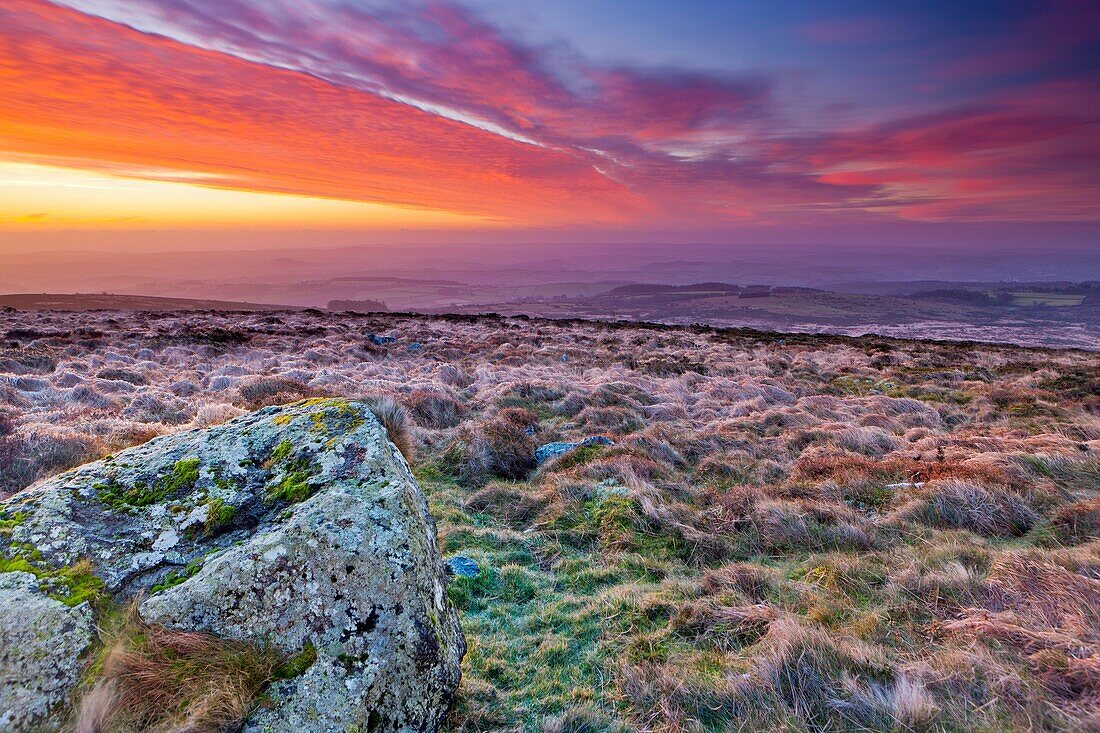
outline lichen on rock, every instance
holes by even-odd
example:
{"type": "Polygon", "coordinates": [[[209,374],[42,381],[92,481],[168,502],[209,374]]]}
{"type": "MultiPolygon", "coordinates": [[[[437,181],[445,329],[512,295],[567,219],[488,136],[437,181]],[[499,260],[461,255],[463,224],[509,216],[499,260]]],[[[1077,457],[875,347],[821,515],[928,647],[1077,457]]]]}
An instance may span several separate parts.
{"type": "MultiPolygon", "coordinates": [[[[0,719],[15,721],[3,730],[26,731],[58,726],[60,701],[73,695],[82,663],[77,658],[92,641],[91,607],[85,602],[71,608],[45,595],[39,579],[76,565],[92,567],[103,594],[119,604],[140,596],[142,617],[168,627],[274,644],[289,657],[313,649],[312,663],[268,688],[268,699],[244,725],[248,731],[425,731],[437,728],[457,687],[465,642],[445,591],[446,577],[426,501],[406,462],[366,404],[344,400],[310,400],[264,409],[215,427],[166,436],[40,483],[0,504],[0,514],[20,517],[0,534],[0,557],[33,548],[30,573],[0,573],[0,579],[21,589],[0,599],[0,622],[36,597],[87,619],[83,642],[53,650],[79,673],[54,687],[50,702],[16,720],[5,697],[0,697],[0,719]]],[[[5,655],[0,675],[12,674],[5,655]]]]}
{"type": "Polygon", "coordinates": [[[49,597],[40,589],[38,579],[31,573],[14,571],[0,573],[0,731],[34,730],[34,725],[49,718],[64,707],[72,690],[80,679],[84,655],[92,643],[93,619],[89,603],[71,606],[49,597]]]}

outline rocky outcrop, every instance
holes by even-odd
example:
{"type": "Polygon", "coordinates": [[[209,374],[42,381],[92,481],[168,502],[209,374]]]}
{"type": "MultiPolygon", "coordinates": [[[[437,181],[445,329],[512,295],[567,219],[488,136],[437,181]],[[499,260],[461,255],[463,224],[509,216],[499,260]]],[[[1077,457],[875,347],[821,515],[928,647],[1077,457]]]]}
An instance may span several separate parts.
{"type": "MultiPolygon", "coordinates": [[[[142,617],[174,628],[205,631],[227,638],[271,641],[290,656],[309,647],[317,659],[299,675],[272,684],[268,700],[244,725],[247,731],[428,731],[437,728],[457,687],[465,645],[455,612],[446,599],[446,578],[426,501],[404,460],[366,404],[338,400],[309,400],[286,406],[267,408],[212,428],[166,436],[38,484],[0,504],[0,550],[7,566],[30,572],[0,573],[1,581],[16,591],[0,593],[0,629],[18,628],[20,615],[35,612],[73,638],[49,646],[50,658],[38,667],[23,665],[22,698],[0,693],[0,729],[26,731],[58,725],[64,702],[72,696],[77,676],[55,673],[56,669],[81,668],[76,661],[91,641],[91,611],[86,599],[98,594],[119,603],[142,594],[142,617]],[[17,701],[26,713],[12,712],[17,701]]],[[[1,655],[0,683],[12,678],[22,657],[1,655]]]]}

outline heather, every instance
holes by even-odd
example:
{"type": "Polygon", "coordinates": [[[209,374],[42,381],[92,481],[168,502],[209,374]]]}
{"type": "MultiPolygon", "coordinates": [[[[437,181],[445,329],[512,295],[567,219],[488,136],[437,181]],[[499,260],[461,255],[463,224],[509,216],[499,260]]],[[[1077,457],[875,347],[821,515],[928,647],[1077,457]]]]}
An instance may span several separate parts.
{"type": "Polygon", "coordinates": [[[451,731],[1080,730],[1100,725],[1100,367],[1093,353],[995,346],[490,317],[367,316],[319,312],[150,314],[104,311],[76,313],[0,312],[0,492],[14,492],[43,477],[167,433],[221,422],[263,406],[331,396],[367,399],[412,465],[430,501],[445,556],[466,556],[478,564],[476,575],[453,578],[449,590],[469,642],[459,696],[446,724],[451,731]],[[537,462],[538,446],[592,436],[610,438],[537,462]]]}

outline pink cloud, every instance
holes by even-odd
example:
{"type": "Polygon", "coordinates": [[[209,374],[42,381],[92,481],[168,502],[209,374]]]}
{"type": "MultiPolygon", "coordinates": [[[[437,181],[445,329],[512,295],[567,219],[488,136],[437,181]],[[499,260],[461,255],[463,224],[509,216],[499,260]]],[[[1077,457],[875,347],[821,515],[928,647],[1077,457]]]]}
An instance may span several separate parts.
{"type": "MultiPolygon", "coordinates": [[[[361,162],[366,172],[415,160],[407,175],[387,171],[405,196],[493,209],[483,200],[499,196],[531,222],[559,217],[577,181],[585,181],[589,216],[597,220],[684,226],[721,224],[731,218],[814,220],[827,213],[875,211],[906,216],[1098,219],[1095,166],[1096,84],[1053,83],[1001,97],[976,98],[968,109],[942,111],[860,128],[796,133],[776,90],[781,80],[762,74],[723,75],[676,68],[643,68],[595,64],[564,47],[542,48],[519,42],[462,6],[442,0],[364,5],[323,0],[66,0],[70,6],[124,20],[142,30],[172,37],[179,52],[186,48],[232,65],[241,78],[265,76],[308,86],[319,99],[310,119],[311,133],[327,143],[278,152],[303,169],[309,187],[363,192],[354,186],[324,181],[324,166],[312,159],[326,151],[336,161],[361,138],[376,157],[361,162]],[[485,175],[471,177],[485,187],[473,193],[461,166],[485,175]],[[386,111],[369,117],[349,116],[348,109],[386,111]],[[504,187],[517,178],[540,186],[504,187]]],[[[143,92],[165,104],[182,94],[225,101],[240,95],[243,116],[258,108],[275,120],[304,111],[298,100],[282,103],[285,88],[240,87],[226,76],[188,77],[186,90],[171,82],[172,69],[149,69],[143,92]]],[[[866,18],[807,27],[802,32],[820,42],[851,43],[885,38],[898,30],[882,19],[866,18]]],[[[1087,4],[1067,2],[1035,22],[1048,33],[1060,22],[1089,15],[1087,4]]],[[[134,58],[103,29],[102,53],[113,46],[120,53],[109,62],[124,69],[134,58]]],[[[75,59],[58,61],[57,75],[86,73],[75,59]]],[[[215,129],[232,109],[215,106],[210,123],[215,129]]],[[[389,196],[387,178],[370,181],[370,190],[389,196]]],[[[49,20],[30,33],[51,35],[49,20]]],[[[1075,29],[1073,38],[1087,38],[1094,31],[1075,29]]],[[[357,169],[335,169],[353,180],[357,169]]],[[[128,43],[141,35],[127,31],[128,43]]]]}
{"type": "MultiPolygon", "coordinates": [[[[873,128],[830,135],[811,159],[822,172],[820,180],[830,184],[871,186],[904,217],[940,220],[954,219],[1064,221],[1097,219],[1100,215],[1100,141],[1096,119],[1070,113],[1071,105],[1042,106],[1023,96],[1014,103],[973,108],[903,120],[873,128]]],[[[1036,89],[1038,99],[1051,94],[1051,89],[1036,89]]],[[[1100,97],[1094,88],[1088,92],[1094,100],[1100,97]]]]}
{"type": "Polygon", "coordinates": [[[649,204],[569,151],[530,145],[434,115],[378,95],[328,83],[299,72],[278,69],[146,34],[37,0],[5,0],[0,15],[0,155],[113,172],[151,170],[158,179],[180,170],[206,185],[403,205],[475,215],[512,223],[541,226],[567,217],[595,224],[618,224],[640,215],[649,204]]]}

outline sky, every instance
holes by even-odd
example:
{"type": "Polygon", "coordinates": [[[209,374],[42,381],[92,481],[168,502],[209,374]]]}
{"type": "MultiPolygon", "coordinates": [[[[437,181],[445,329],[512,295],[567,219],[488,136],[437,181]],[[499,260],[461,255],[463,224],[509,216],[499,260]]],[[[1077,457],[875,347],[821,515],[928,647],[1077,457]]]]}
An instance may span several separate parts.
{"type": "Polygon", "coordinates": [[[973,242],[975,232],[1003,231],[1019,245],[1096,247],[1100,227],[1100,5],[1093,0],[1042,2],[929,2],[668,0],[108,0],[4,0],[0,5],[0,253],[116,238],[145,249],[166,238],[208,248],[283,240],[271,233],[310,232],[308,242],[368,242],[569,241],[844,242],[846,238],[874,245],[973,242]]]}

